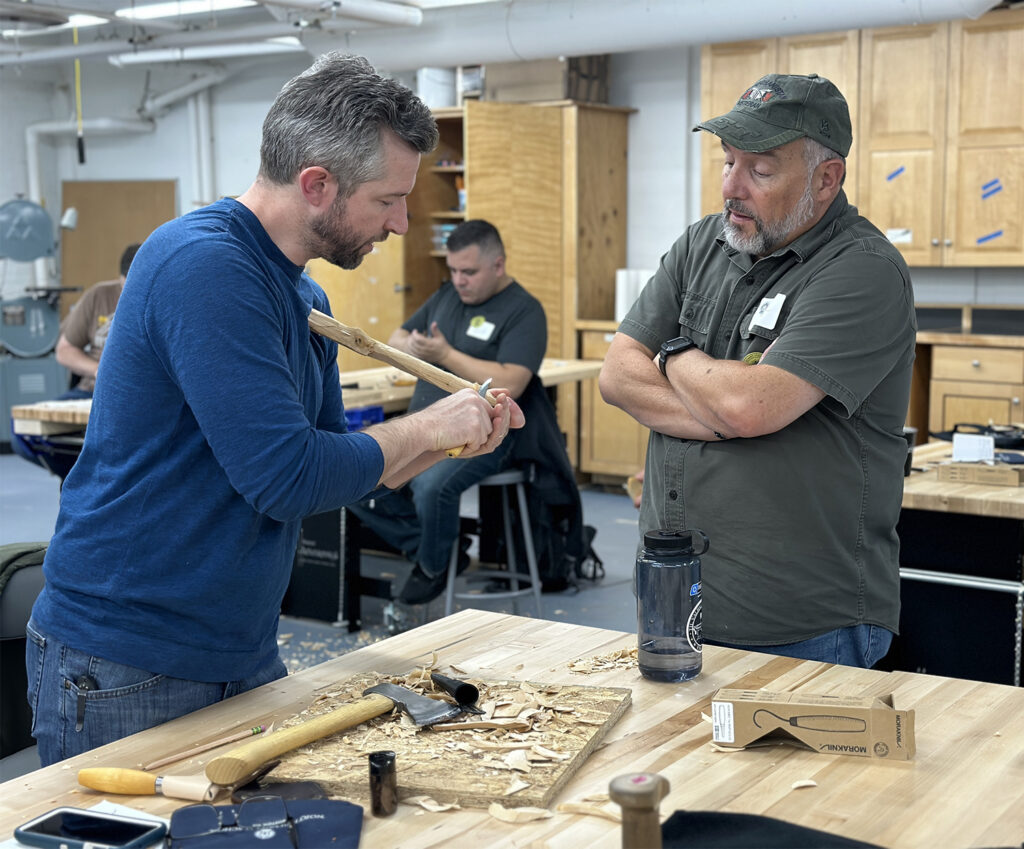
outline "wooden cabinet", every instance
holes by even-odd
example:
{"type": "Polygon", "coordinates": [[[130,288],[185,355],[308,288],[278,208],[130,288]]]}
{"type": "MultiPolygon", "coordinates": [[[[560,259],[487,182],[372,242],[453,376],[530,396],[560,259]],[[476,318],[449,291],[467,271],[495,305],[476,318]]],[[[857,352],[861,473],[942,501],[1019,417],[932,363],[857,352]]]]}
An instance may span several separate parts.
{"type": "Polygon", "coordinates": [[[1024,10],[997,10],[977,20],[863,31],[861,37],[861,132],[860,205],[862,213],[887,234],[911,265],[934,266],[1024,265],[1024,90],[1014,83],[1024,77],[1024,10]]]}
{"type": "MultiPolygon", "coordinates": [[[[597,387],[597,378],[582,384],[580,410],[580,470],[594,474],[628,476],[644,468],[649,431],[625,412],[604,402],[597,387]]],[[[606,330],[585,330],[581,332],[581,357],[585,359],[604,359],[614,333],[613,329],[606,330]]]]}
{"type": "MultiPolygon", "coordinates": [[[[844,187],[851,202],[856,202],[856,180],[854,176],[857,158],[859,89],[858,80],[859,58],[859,31],[836,32],[734,43],[706,45],[702,51],[701,86],[701,119],[711,118],[728,112],[747,88],[766,73],[818,74],[833,81],[847,99],[853,124],[854,145],[847,160],[847,180],[844,187]]],[[[702,133],[701,210],[704,215],[722,210],[721,179],[724,157],[719,138],[709,133],[702,133]]]]}
{"type": "Polygon", "coordinates": [[[954,345],[935,345],[932,350],[929,413],[929,430],[934,432],[951,430],[955,424],[989,424],[1004,425],[1024,420],[1021,403],[1024,393],[1024,348],[977,347],[954,345]]]}

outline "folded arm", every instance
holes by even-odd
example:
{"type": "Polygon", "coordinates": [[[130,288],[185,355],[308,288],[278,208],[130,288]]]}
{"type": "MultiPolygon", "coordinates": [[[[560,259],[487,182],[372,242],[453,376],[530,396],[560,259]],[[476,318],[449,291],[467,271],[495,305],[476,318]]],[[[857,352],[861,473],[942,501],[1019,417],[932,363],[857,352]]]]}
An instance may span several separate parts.
{"type": "Polygon", "coordinates": [[[662,375],[653,351],[625,334],[617,332],[606,356],[599,381],[600,392],[607,402],[623,409],[647,427],[670,436],[708,441],[722,438],[753,437],[775,432],[790,424],[821,401],[825,393],[814,385],[782,369],[765,364],[751,365],[738,361],[714,359],[698,349],[692,349],[668,358],[667,377],[662,375]]]}

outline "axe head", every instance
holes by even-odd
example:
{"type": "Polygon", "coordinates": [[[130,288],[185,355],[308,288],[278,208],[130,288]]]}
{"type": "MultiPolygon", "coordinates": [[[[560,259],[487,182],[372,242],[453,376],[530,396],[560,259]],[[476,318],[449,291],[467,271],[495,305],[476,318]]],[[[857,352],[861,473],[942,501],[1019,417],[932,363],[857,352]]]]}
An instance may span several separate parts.
{"type": "Polygon", "coordinates": [[[364,690],[362,695],[379,694],[393,701],[396,707],[408,714],[418,726],[428,726],[457,716],[462,713],[462,707],[447,702],[433,699],[420,695],[404,687],[386,683],[382,683],[364,690]]]}

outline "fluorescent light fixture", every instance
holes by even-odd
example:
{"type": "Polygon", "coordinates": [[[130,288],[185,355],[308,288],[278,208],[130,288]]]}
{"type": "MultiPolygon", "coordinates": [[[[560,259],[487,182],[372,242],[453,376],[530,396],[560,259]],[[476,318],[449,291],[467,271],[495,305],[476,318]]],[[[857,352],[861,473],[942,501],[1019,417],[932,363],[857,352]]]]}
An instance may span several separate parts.
{"type": "Polygon", "coordinates": [[[259,42],[153,49],[108,56],[108,62],[117,67],[129,65],[191,61],[196,61],[299,52],[305,49],[299,39],[292,37],[282,37],[259,42]]]}
{"type": "Polygon", "coordinates": [[[99,25],[107,23],[107,19],[85,14],[73,14],[69,16],[68,22],[64,27],[74,27],[81,28],[99,25]]]}
{"type": "Polygon", "coordinates": [[[147,20],[201,14],[248,7],[256,5],[255,0],[171,0],[167,2],[157,3],[149,5],[123,8],[114,12],[117,17],[136,20],[147,20]]]}

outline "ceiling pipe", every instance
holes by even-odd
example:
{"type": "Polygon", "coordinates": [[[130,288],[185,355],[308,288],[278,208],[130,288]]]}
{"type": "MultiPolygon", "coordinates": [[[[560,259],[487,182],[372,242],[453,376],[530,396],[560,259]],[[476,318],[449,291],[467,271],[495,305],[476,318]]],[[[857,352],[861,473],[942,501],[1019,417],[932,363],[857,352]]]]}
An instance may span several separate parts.
{"type": "Polygon", "coordinates": [[[202,76],[188,82],[159,96],[147,97],[139,113],[140,117],[147,119],[154,119],[175,103],[219,84],[232,75],[233,70],[223,69],[202,76]]]}
{"type": "Polygon", "coordinates": [[[423,20],[423,13],[419,8],[374,0],[259,0],[260,4],[267,7],[271,6],[329,14],[336,16],[369,22],[402,26],[419,27],[423,20]]]}
{"type": "Polygon", "coordinates": [[[346,34],[343,44],[322,35],[312,33],[303,41],[314,55],[339,47],[366,57],[378,68],[395,72],[424,67],[507,62],[604,53],[616,53],[821,32],[919,24],[978,17],[998,4],[995,0],[863,0],[844,3],[823,3],[819,0],[788,0],[784,3],[746,3],[739,13],[737,4],[713,0],[510,0],[499,2],[428,10],[421,27],[411,32],[366,29],[346,34]]]}
{"type": "MultiPolygon", "coordinates": [[[[429,10],[419,28],[407,30],[380,28],[356,29],[342,20],[321,18],[307,28],[285,22],[202,30],[152,37],[147,47],[177,47],[256,40],[300,34],[313,55],[337,48],[366,56],[376,67],[396,72],[424,67],[527,60],[604,53],[616,53],[760,38],[875,27],[917,25],[954,19],[977,18],[997,4],[996,0],[859,0],[855,3],[825,4],[817,0],[787,0],[786,4],[752,4],[738,15],[734,4],[713,0],[509,0],[429,10]]],[[[137,50],[140,45],[121,40],[0,55],[0,66],[68,60],[85,55],[107,55],[137,50]]]]}
{"type": "Polygon", "coordinates": [[[175,63],[193,61],[204,61],[268,55],[306,52],[304,46],[295,38],[288,38],[292,43],[285,43],[281,40],[271,40],[249,43],[209,45],[190,47],[164,48],[117,54],[108,57],[108,62],[118,68],[133,65],[159,63],[175,63]]]}

